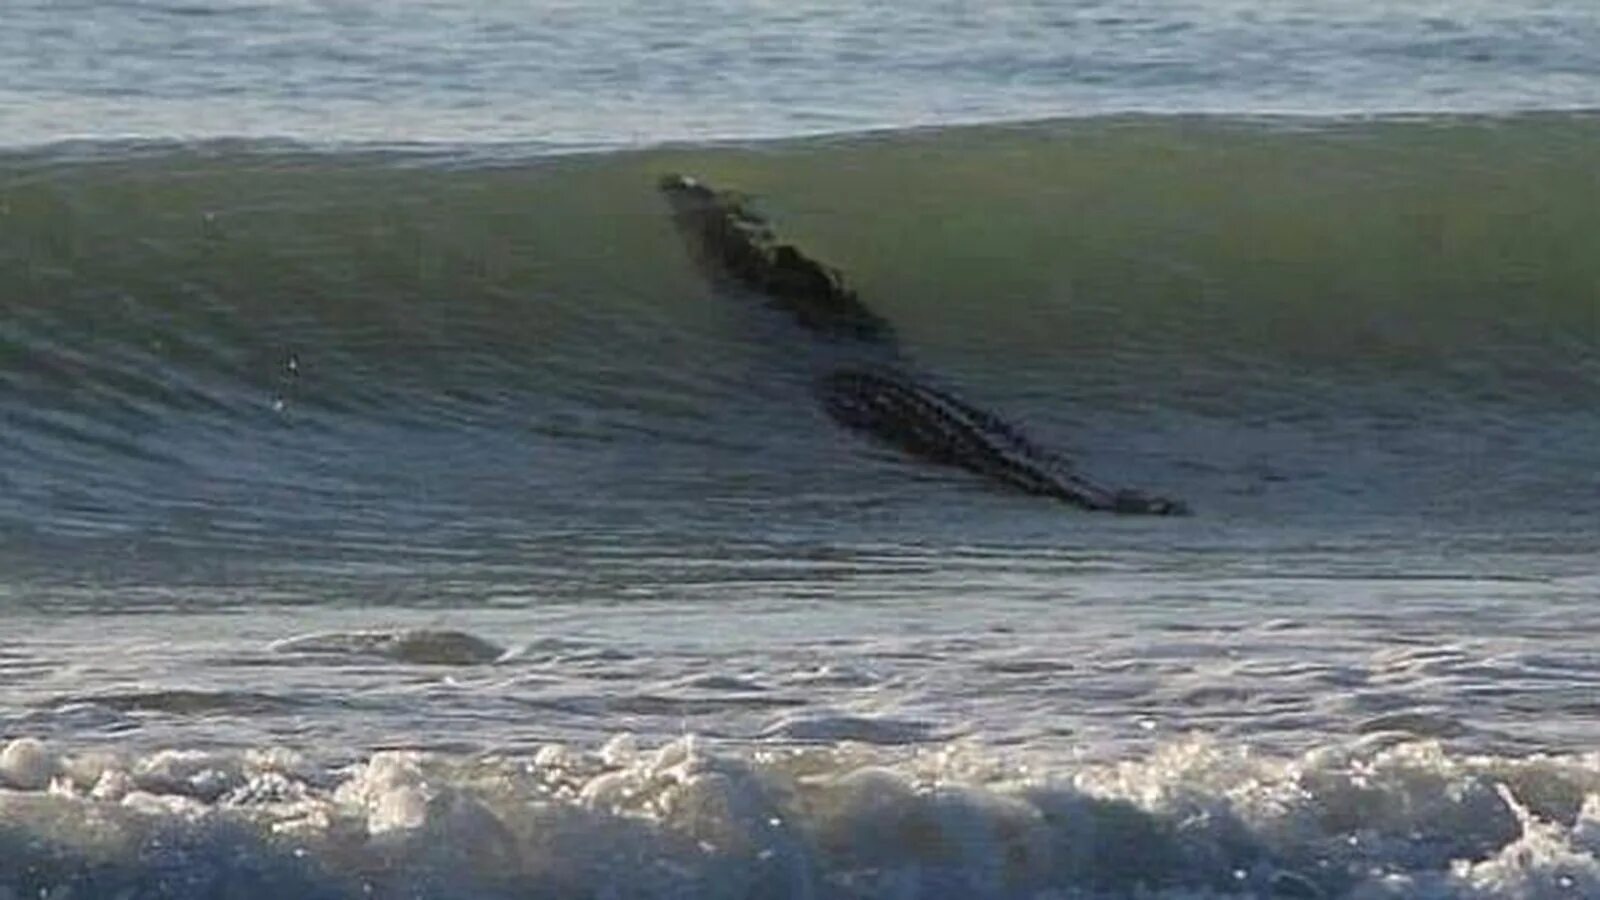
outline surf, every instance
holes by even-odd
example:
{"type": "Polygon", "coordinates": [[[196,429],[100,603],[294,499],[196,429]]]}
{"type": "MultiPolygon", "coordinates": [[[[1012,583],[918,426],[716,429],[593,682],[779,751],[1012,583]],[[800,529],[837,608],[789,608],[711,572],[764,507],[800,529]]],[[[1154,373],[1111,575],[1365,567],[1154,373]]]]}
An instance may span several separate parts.
{"type": "MultiPolygon", "coordinates": [[[[744,508],[790,508],[841,521],[844,498],[943,503],[969,490],[969,474],[862,464],[859,442],[840,434],[816,399],[816,371],[784,318],[714,294],[652,186],[661,171],[691,171],[757,196],[786,241],[839,270],[935,389],[1005,418],[1107,482],[1182,487],[1198,508],[1254,517],[1444,509],[1467,519],[1513,510],[1575,512],[1592,481],[1600,364],[1592,233],[1600,224],[1590,154],[1600,130],[1593,115],[1359,121],[1118,118],[510,159],[476,149],[321,150],[270,143],[56,148],[0,155],[6,228],[0,230],[0,375],[7,526],[67,533],[187,533],[194,521],[237,522],[192,539],[274,544],[301,533],[357,542],[369,515],[437,534],[446,521],[544,521],[652,509],[713,529],[725,513],[695,498],[727,496],[744,508]],[[382,451],[392,464],[380,470],[358,462],[382,451]]],[[[832,367],[872,370],[876,357],[839,348],[832,367]]]]}

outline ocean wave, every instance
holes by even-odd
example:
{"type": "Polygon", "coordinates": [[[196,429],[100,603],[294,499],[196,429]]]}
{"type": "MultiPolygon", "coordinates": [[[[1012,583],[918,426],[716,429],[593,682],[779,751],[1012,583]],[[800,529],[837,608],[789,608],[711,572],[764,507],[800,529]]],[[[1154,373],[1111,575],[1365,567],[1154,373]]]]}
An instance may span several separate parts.
{"type": "Polygon", "coordinates": [[[1363,742],[1322,747],[1297,757],[1274,757],[1205,741],[1171,744],[1143,759],[1095,765],[1028,764],[961,742],[895,753],[861,745],[724,747],[689,737],[649,749],[622,735],[597,750],[550,744],[528,758],[384,751],[338,766],[320,765],[290,751],[165,751],[141,756],[89,750],[66,752],[24,737],[0,750],[1,888],[19,895],[239,896],[518,897],[558,896],[875,898],[1200,897],[1577,897],[1600,891],[1600,762],[1591,756],[1515,758],[1447,753],[1436,744],[1363,742]]]}
{"type": "Polygon", "coordinates": [[[533,388],[597,405],[617,387],[653,413],[690,412],[739,384],[714,357],[771,358],[754,340],[779,337],[743,298],[715,298],[687,262],[654,186],[662,171],[691,171],[750,196],[786,237],[845,273],[868,307],[914,341],[913,356],[957,360],[1002,383],[1078,375],[1069,385],[1101,402],[1217,410],[1191,392],[1148,391],[1161,368],[1178,362],[1236,395],[1311,389],[1322,379],[1422,377],[1460,397],[1544,405],[1593,400],[1594,262],[1584,238],[1597,223],[1587,164],[1600,117],[1583,113],[1368,121],[1126,118],[905,132],[759,146],[682,148],[476,165],[436,154],[297,151],[276,143],[106,148],[104,157],[11,152],[0,157],[5,231],[0,237],[9,318],[1,335],[8,386],[47,408],[140,416],[166,407],[195,417],[256,415],[280,400],[284,409],[359,411],[409,419],[464,422],[533,388]],[[1121,398],[1100,397],[1111,377],[1123,383],[1121,398]]]}
{"type": "Polygon", "coordinates": [[[0,156],[1,409],[11,425],[0,438],[7,487],[0,518],[51,534],[150,534],[167,540],[266,549],[291,543],[359,551],[399,527],[408,553],[450,551],[505,535],[504,522],[637,523],[642,513],[743,527],[746,517],[828,518],[911,493],[971,487],[962,474],[921,468],[836,432],[810,395],[818,347],[756,299],[710,286],[693,270],[654,186],[662,171],[688,171],[745,194],[785,237],[844,274],[873,313],[890,322],[925,382],[1003,418],[1108,482],[1147,485],[1217,513],[1368,507],[1409,510],[1579,509],[1592,486],[1600,383],[1594,298],[1593,115],[1296,122],[1139,118],[907,132],[745,147],[697,147],[513,161],[232,144],[0,156]]]}

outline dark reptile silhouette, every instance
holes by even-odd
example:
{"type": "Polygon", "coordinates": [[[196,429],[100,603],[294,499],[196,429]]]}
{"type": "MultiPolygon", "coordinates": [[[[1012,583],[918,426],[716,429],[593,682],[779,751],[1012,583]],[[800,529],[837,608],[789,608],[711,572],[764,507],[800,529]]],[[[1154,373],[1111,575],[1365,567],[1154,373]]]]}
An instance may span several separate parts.
{"type": "Polygon", "coordinates": [[[821,338],[858,343],[874,350],[872,364],[830,367],[816,378],[815,391],[824,409],[837,423],[925,460],[964,469],[1016,490],[1053,497],[1090,510],[1135,514],[1168,515],[1188,513],[1184,503],[1134,490],[1106,488],[1077,475],[1063,458],[1038,446],[1013,425],[913,376],[901,355],[892,326],[865,305],[837,271],[804,255],[793,245],[780,242],[764,219],[753,212],[741,195],[716,190],[686,175],[667,175],[658,183],[697,263],[714,282],[758,294],[821,338]]]}
{"type": "Polygon", "coordinates": [[[691,177],[670,174],[662,178],[659,187],[672,206],[675,222],[688,239],[695,260],[714,281],[736,285],[766,297],[772,304],[794,316],[801,325],[818,334],[834,338],[852,338],[893,348],[895,337],[891,325],[866,307],[837,271],[805,256],[794,245],[779,243],[764,219],[752,213],[738,194],[714,191],[691,177]]]}

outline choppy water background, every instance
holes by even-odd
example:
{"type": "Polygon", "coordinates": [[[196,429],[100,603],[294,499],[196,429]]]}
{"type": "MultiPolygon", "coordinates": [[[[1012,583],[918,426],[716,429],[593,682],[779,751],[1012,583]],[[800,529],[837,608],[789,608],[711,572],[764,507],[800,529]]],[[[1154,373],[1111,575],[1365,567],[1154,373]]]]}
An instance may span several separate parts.
{"type": "Polygon", "coordinates": [[[253,136],[335,142],[506,142],[573,146],[759,136],[1124,112],[1309,114],[1594,108],[1600,95],[1600,10],[1574,0],[1273,0],[1071,0],[1067,2],[746,2],[715,0],[681,3],[502,0],[355,2],[216,0],[188,2],[13,0],[0,39],[0,116],[7,145],[73,138],[253,136]]]}
{"type": "Polygon", "coordinates": [[[714,4],[25,2],[0,11],[0,896],[301,897],[1579,897],[1600,895],[1600,655],[1595,654],[1600,440],[1600,11],[1577,2],[718,3],[714,4]],[[810,396],[807,336],[751,298],[715,291],[689,263],[652,184],[666,170],[749,192],[783,235],[842,269],[928,377],[1066,452],[1093,476],[1185,497],[1198,515],[1164,521],[1092,516],[913,463],[835,429],[810,396]]]}

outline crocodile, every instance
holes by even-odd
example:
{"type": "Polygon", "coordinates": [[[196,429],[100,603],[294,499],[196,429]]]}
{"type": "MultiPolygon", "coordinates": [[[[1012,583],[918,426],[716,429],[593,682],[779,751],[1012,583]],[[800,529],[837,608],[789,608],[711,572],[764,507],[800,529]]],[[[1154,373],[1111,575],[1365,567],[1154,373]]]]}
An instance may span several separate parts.
{"type": "Polygon", "coordinates": [[[800,326],[824,339],[857,342],[875,350],[878,361],[871,365],[830,366],[815,377],[815,394],[827,414],[840,425],[921,460],[964,469],[1003,487],[1061,500],[1088,510],[1130,514],[1175,515],[1189,512],[1185,503],[1135,490],[1106,488],[1074,472],[1065,459],[1040,447],[1009,422],[915,376],[901,354],[892,325],[865,305],[838,271],[807,256],[794,245],[780,241],[765,219],[753,211],[744,195],[714,189],[691,176],[672,174],[661,177],[658,185],[672,209],[673,218],[701,269],[715,282],[766,298],[773,306],[790,314],[800,326]]]}

